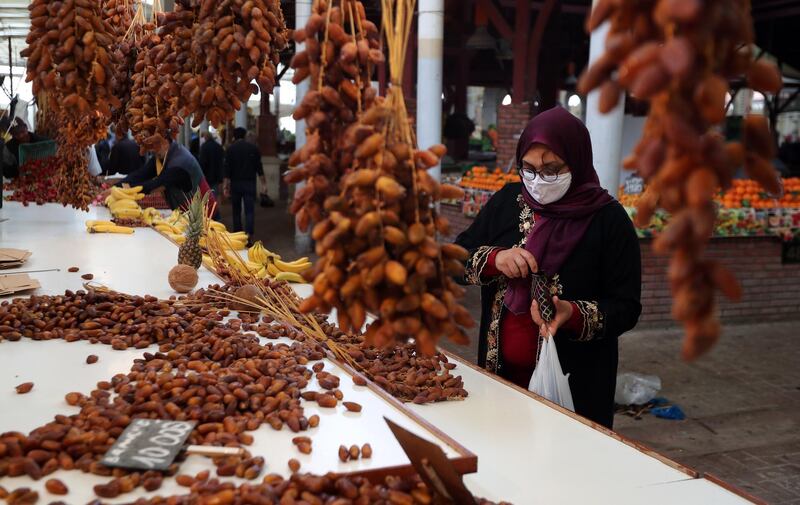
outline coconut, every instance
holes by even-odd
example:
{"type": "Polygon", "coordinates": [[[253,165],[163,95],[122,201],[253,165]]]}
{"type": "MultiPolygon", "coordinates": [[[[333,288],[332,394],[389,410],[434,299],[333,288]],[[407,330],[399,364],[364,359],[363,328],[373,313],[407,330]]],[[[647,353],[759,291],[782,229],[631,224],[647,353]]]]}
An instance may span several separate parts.
{"type": "Polygon", "coordinates": [[[168,280],[171,287],[178,293],[188,293],[196,286],[199,280],[197,272],[194,268],[188,265],[179,264],[172,268],[169,273],[168,280]]]}
{"type": "Polygon", "coordinates": [[[258,299],[261,295],[260,290],[255,286],[251,284],[247,284],[238,288],[234,293],[235,300],[231,300],[230,305],[230,310],[241,311],[257,311],[257,309],[253,306],[258,303],[258,299]],[[244,303],[245,300],[250,303],[244,303]]]}

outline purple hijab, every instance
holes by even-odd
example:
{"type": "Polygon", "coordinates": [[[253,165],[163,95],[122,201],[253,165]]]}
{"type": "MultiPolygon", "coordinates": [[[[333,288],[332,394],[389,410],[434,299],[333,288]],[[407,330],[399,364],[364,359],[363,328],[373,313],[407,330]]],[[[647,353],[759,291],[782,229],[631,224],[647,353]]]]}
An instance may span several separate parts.
{"type": "MultiPolygon", "coordinates": [[[[534,143],[540,143],[545,145],[566,162],[572,174],[572,181],[569,189],[562,199],[547,205],[543,205],[534,200],[523,184],[522,196],[536,216],[536,222],[526,242],[525,249],[533,254],[537,261],[540,272],[551,276],[558,273],[562,265],[583,237],[596,212],[615,200],[600,186],[597,174],[593,166],[591,142],[588,130],[582,122],[562,107],[556,107],[537,115],[528,124],[521,135],[517,148],[517,165],[521,166],[523,157],[534,143]]],[[[525,278],[511,279],[504,300],[505,306],[515,314],[529,313],[531,301],[531,276],[525,278]]]]}

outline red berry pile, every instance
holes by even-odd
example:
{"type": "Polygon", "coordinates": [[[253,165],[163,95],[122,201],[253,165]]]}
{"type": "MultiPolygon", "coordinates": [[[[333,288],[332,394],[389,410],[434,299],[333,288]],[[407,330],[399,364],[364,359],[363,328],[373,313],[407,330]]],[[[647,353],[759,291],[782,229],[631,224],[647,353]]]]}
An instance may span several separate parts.
{"type": "MultiPolygon", "coordinates": [[[[46,203],[59,201],[57,192],[56,181],[59,176],[59,158],[55,156],[35,160],[27,161],[20,167],[19,176],[7,183],[3,189],[14,192],[4,198],[8,201],[20,201],[24,206],[28,206],[32,201],[41,206],[46,203]]],[[[102,188],[99,183],[93,183],[94,189],[99,192],[102,188]]]]}

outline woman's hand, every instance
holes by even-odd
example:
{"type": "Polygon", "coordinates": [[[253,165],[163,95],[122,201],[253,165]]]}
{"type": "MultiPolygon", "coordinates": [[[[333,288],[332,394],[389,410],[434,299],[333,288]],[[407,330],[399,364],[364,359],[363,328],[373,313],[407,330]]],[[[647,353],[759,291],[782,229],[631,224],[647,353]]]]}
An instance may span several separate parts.
{"type": "Polygon", "coordinates": [[[554,336],[560,327],[570,320],[573,314],[573,307],[571,303],[566,301],[560,300],[557,296],[553,296],[553,301],[556,311],[555,317],[550,322],[546,322],[542,319],[538,304],[534,299],[531,305],[531,315],[534,322],[539,328],[539,335],[546,338],[551,335],[554,336]]]}
{"type": "Polygon", "coordinates": [[[499,251],[495,257],[495,267],[508,278],[522,278],[527,277],[529,272],[535,273],[538,272],[538,265],[533,255],[528,251],[522,248],[515,247],[499,251]]]}

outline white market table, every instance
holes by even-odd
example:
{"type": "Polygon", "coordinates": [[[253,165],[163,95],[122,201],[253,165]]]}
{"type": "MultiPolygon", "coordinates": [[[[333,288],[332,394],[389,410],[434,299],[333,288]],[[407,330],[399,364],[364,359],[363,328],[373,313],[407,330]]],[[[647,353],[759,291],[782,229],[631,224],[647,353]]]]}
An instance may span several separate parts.
{"type": "MultiPolygon", "coordinates": [[[[469,395],[467,400],[406,407],[459,444],[478,456],[478,472],[466,475],[464,481],[475,495],[519,504],[628,503],[668,504],[673,503],[750,503],[747,498],[709,481],[688,469],[498,379],[451,355],[458,367],[452,372],[462,376],[469,395]]],[[[15,202],[5,202],[0,212],[0,231],[0,246],[28,249],[34,253],[21,270],[62,269],[58,272],[31,274],[43,284],[36,294],[54,294],[82,288],[81,273],[94,273],[94,280],[116,290],[133,295],[151,294],[165,299],[174,294],[166,282],[168,270],[175,264],[177,253],[174,245],[152,229],[137,229],[135,235],[86,234],[84,222],[88,219],[108,219],[107,209],[94,207],[87,214],[53,204],[25,207],[15,202]],[[69,266],[81,267],[80,273],[67,273],[69,266]]],[[[38,342],[25,339],[15,343],[3,343],[0,353],[0,431],[33,429],[64,410],[63,394],[72,390],[85,391],[92,389],[95,382],[129,370],[132,360],[142,354],[138,350],[114,351],[107,346],[58,341],[38,342]],[[15,395],[12,387],[29,379],[22,376],[31,368],[34,357],[43,357],[36,373],[35,388],[42,395],[15,395]],[[89,352],[101,357],[88,374],[82,360],[89,352]],[[56,368],[71,378],[66,385],[51,372],[56,368]],[[23,397],[27,403],[8,408],[23,397]]],[[[337,424],[337,418],[349,424],[352,420],[338,412],[324,417],[320,429],[327,424],[355,435],[369,432],[368,440],[374,447],[389,434],[385,427],[368,421],[358,425],[337,424]]],[[[275,452],[271,429],[256,431],[256,443],[250,451],[267,459],[267,472],[284,470],[286,457],[273,464],[270,454],[275,452]]],[[[392,406],[364,388],[356,392],[346,373],[339,373],[346,397],[392,413],[392,406]]],[[[303,462],[303,472],[323,469],[314,456],[323,453],[326,444],[338,447],[340,440],[314,432],[314,452],[303,462]]],[[[204,468],[199,458],[191,456],[184,465],[186,474],[204,468]]],[[[220,282],[213,274],[201,267],[199,286],[220,282]]],[[[156,494],[182,493],[186,490],[167,482],[156,494]]],[[[103,482],[103,478],[85,475],[89,499],[92,485],[103,482]]],[[[309,294],[308,286],[296,286],[300,295],[309,294]]],[[[426,431],[406,421],[406,427],[426,431]]],[[[131,501],[133,493],[116,502],[131,501]]]]}

